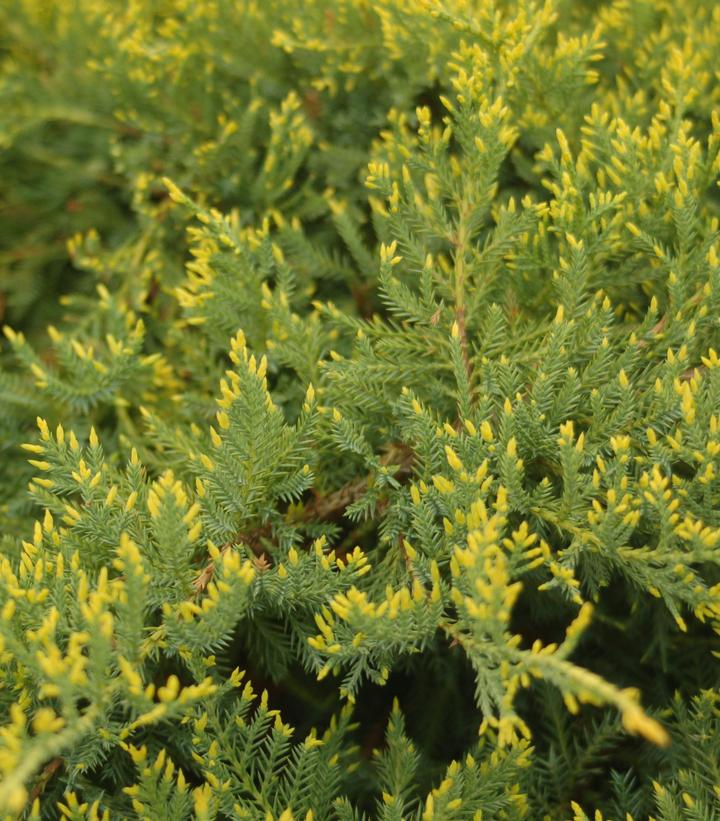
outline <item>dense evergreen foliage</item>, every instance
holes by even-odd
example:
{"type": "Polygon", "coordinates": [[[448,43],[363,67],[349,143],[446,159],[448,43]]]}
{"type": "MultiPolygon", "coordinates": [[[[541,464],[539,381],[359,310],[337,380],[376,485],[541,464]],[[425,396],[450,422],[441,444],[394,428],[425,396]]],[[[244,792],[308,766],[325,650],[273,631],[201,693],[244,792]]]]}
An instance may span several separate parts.
{"type": "Polygon", "coordinates": [[[5,334],[0,352],[0,813],[7,818],[257,819],[261,821],[519,819],[703,821],[720,817],[720,79],[720,5],[712,0],[303,0],[4,0],[0,6],[0,308],[5,334]]]}

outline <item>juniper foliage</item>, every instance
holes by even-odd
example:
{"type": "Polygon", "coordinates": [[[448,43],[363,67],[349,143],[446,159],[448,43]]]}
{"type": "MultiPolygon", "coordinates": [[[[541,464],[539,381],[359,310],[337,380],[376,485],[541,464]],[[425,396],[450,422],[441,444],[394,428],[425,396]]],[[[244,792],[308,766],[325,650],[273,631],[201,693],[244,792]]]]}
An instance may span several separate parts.
{"type": "Polygon", "coordinates": [[[6,0],[0,9],[1,303],[6,341],[0,355],[2,550],[0,554],[0,810],[5,818],[291,819],[641,819],[696,821],[720,816],[720,726],[718,646],[720,627],[720,83],[720,6],[715,2],[522,0],[308,0],[300,6],[281,0],[131,0],[6,0]]]}

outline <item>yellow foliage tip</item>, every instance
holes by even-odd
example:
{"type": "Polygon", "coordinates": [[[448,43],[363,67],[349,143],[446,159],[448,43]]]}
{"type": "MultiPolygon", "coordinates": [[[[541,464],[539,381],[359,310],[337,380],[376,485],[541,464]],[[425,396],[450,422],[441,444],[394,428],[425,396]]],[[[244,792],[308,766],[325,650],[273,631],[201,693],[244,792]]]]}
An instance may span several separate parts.
{"type": "Polygon", "coordinates": [[[163,177],[162,181],[166,188],[171,199],[177,203],[183,203],[187,202],[187,198],[176,184],[172,180],[167,177],[163,177]]]}
{"type": "Polygon", "coordinates": [[[635,704],[623,710],[622,717],[622,721],[623,725],[628,732],[639,735],[656,745],[665,748],[671,745],[671,740],[670,736],[663,726],[657,721],[646,714],[639,705],[635,704]]]}
{"type": "Polygon", "coordinates": [[[445,448],[446,457],[449,465],[452,469],[456,471],[460,471],[464,469],[463,463],[454,450],[448,445],[446,445],[445,448]]]}

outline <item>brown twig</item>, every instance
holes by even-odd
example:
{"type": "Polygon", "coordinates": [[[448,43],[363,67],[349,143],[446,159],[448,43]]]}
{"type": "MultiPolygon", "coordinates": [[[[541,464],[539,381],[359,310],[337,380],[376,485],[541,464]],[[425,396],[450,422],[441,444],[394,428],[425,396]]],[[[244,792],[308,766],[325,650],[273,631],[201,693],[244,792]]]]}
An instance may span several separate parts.
{"type": "MultiPolygon", "coordinates": [[[[269,536],[271,532],[270,525],[265,525],[240,536],[235,542],[229,541],[223,544],[220,550],[223,555],[235,545],[241,543],[250,548],[254,555],[253,563],[260,572],[267,570],[272,564],[262,545],[262,539],[269,536]]],[[[197,596],[202,594],[214,576],[215,570],[215,561],[209,561],[193,581],[193,586],[197,596]]]]}
{"type": "MultiPolygon", "coordinates": [[[[662,333],[668,321],[668,314],[664,314],[656,324],[649,332],[649,336],[653,337],[662,333]]],[[[647,347],[649,343],[647,339],[638,340],[637,347],[642,348],[647,347]]]]}
{"type": "MultiPolygon", "coordinates": [[[[306,522],[317,521],[330,521],[340,518],[349,505],[358,500],[367,491],[371,478],[366,477],[349,482],[337,490],[325,496],[316,494],[314,499],[307,504],[300,515],[300,521],[306,522]]],[[[255,555],[254,563],[261,572],[271,567],[271,561],[261,542],[272,534],[269,524],[238,536],[235,541],[225,543],[220,550],[222,554],[237,544],[243,544],[249,547],[255,555]]],[[[405,478],[410,474],[415,458],[414,452],[403,444],[392,444],[381,458],[382,466],[397,465],[396,477],[405,478]]],[[[202,594],[214,576],[215,565],[212,561],[205,565],[193,582],[193,586],[197,596],[202,594]]]]}
{"type": "Polygon", "coordinates": [[[57,772],[64,764],[64,758],[57,756],[49,761],[42,770],[34,786],[28,795],[27,806],[31,807],[35,800],[41,795],[48,783],[57,772]]]}
{"type": "MultiPolygon", "coordinates": [[[[349,505],[361,498],[368,488],[370,479],[366,477],[348,483],[341,488],[326,496],[316,495],[315,499],[308,504],[303,511],[302,518],[305,522],[317,520],[326,521],[338,518],[349,505]]],[[[404,478],[410,473],[414,460],[414,453],[407,446],[392,444],[380,460],[383,466],[394,464],[398,466],[395,476],[404,478]]]]}

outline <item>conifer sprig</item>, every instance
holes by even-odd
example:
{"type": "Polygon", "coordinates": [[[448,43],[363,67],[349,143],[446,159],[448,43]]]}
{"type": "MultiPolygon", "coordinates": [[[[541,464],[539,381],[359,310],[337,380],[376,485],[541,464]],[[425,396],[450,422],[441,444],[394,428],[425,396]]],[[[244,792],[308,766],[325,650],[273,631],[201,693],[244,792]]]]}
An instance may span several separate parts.
{"type": "Polygon", "coordinates": [[[0,810],[9,818],[342,819],[706,819],[720,813],[717,763],[720,506],[720,101],[717,4],[694,0],[683,3],[423,0],[269,2],[61,3],[7,0],[0,9],[0,317],[5,335],[0,357],[0,810]]]}

